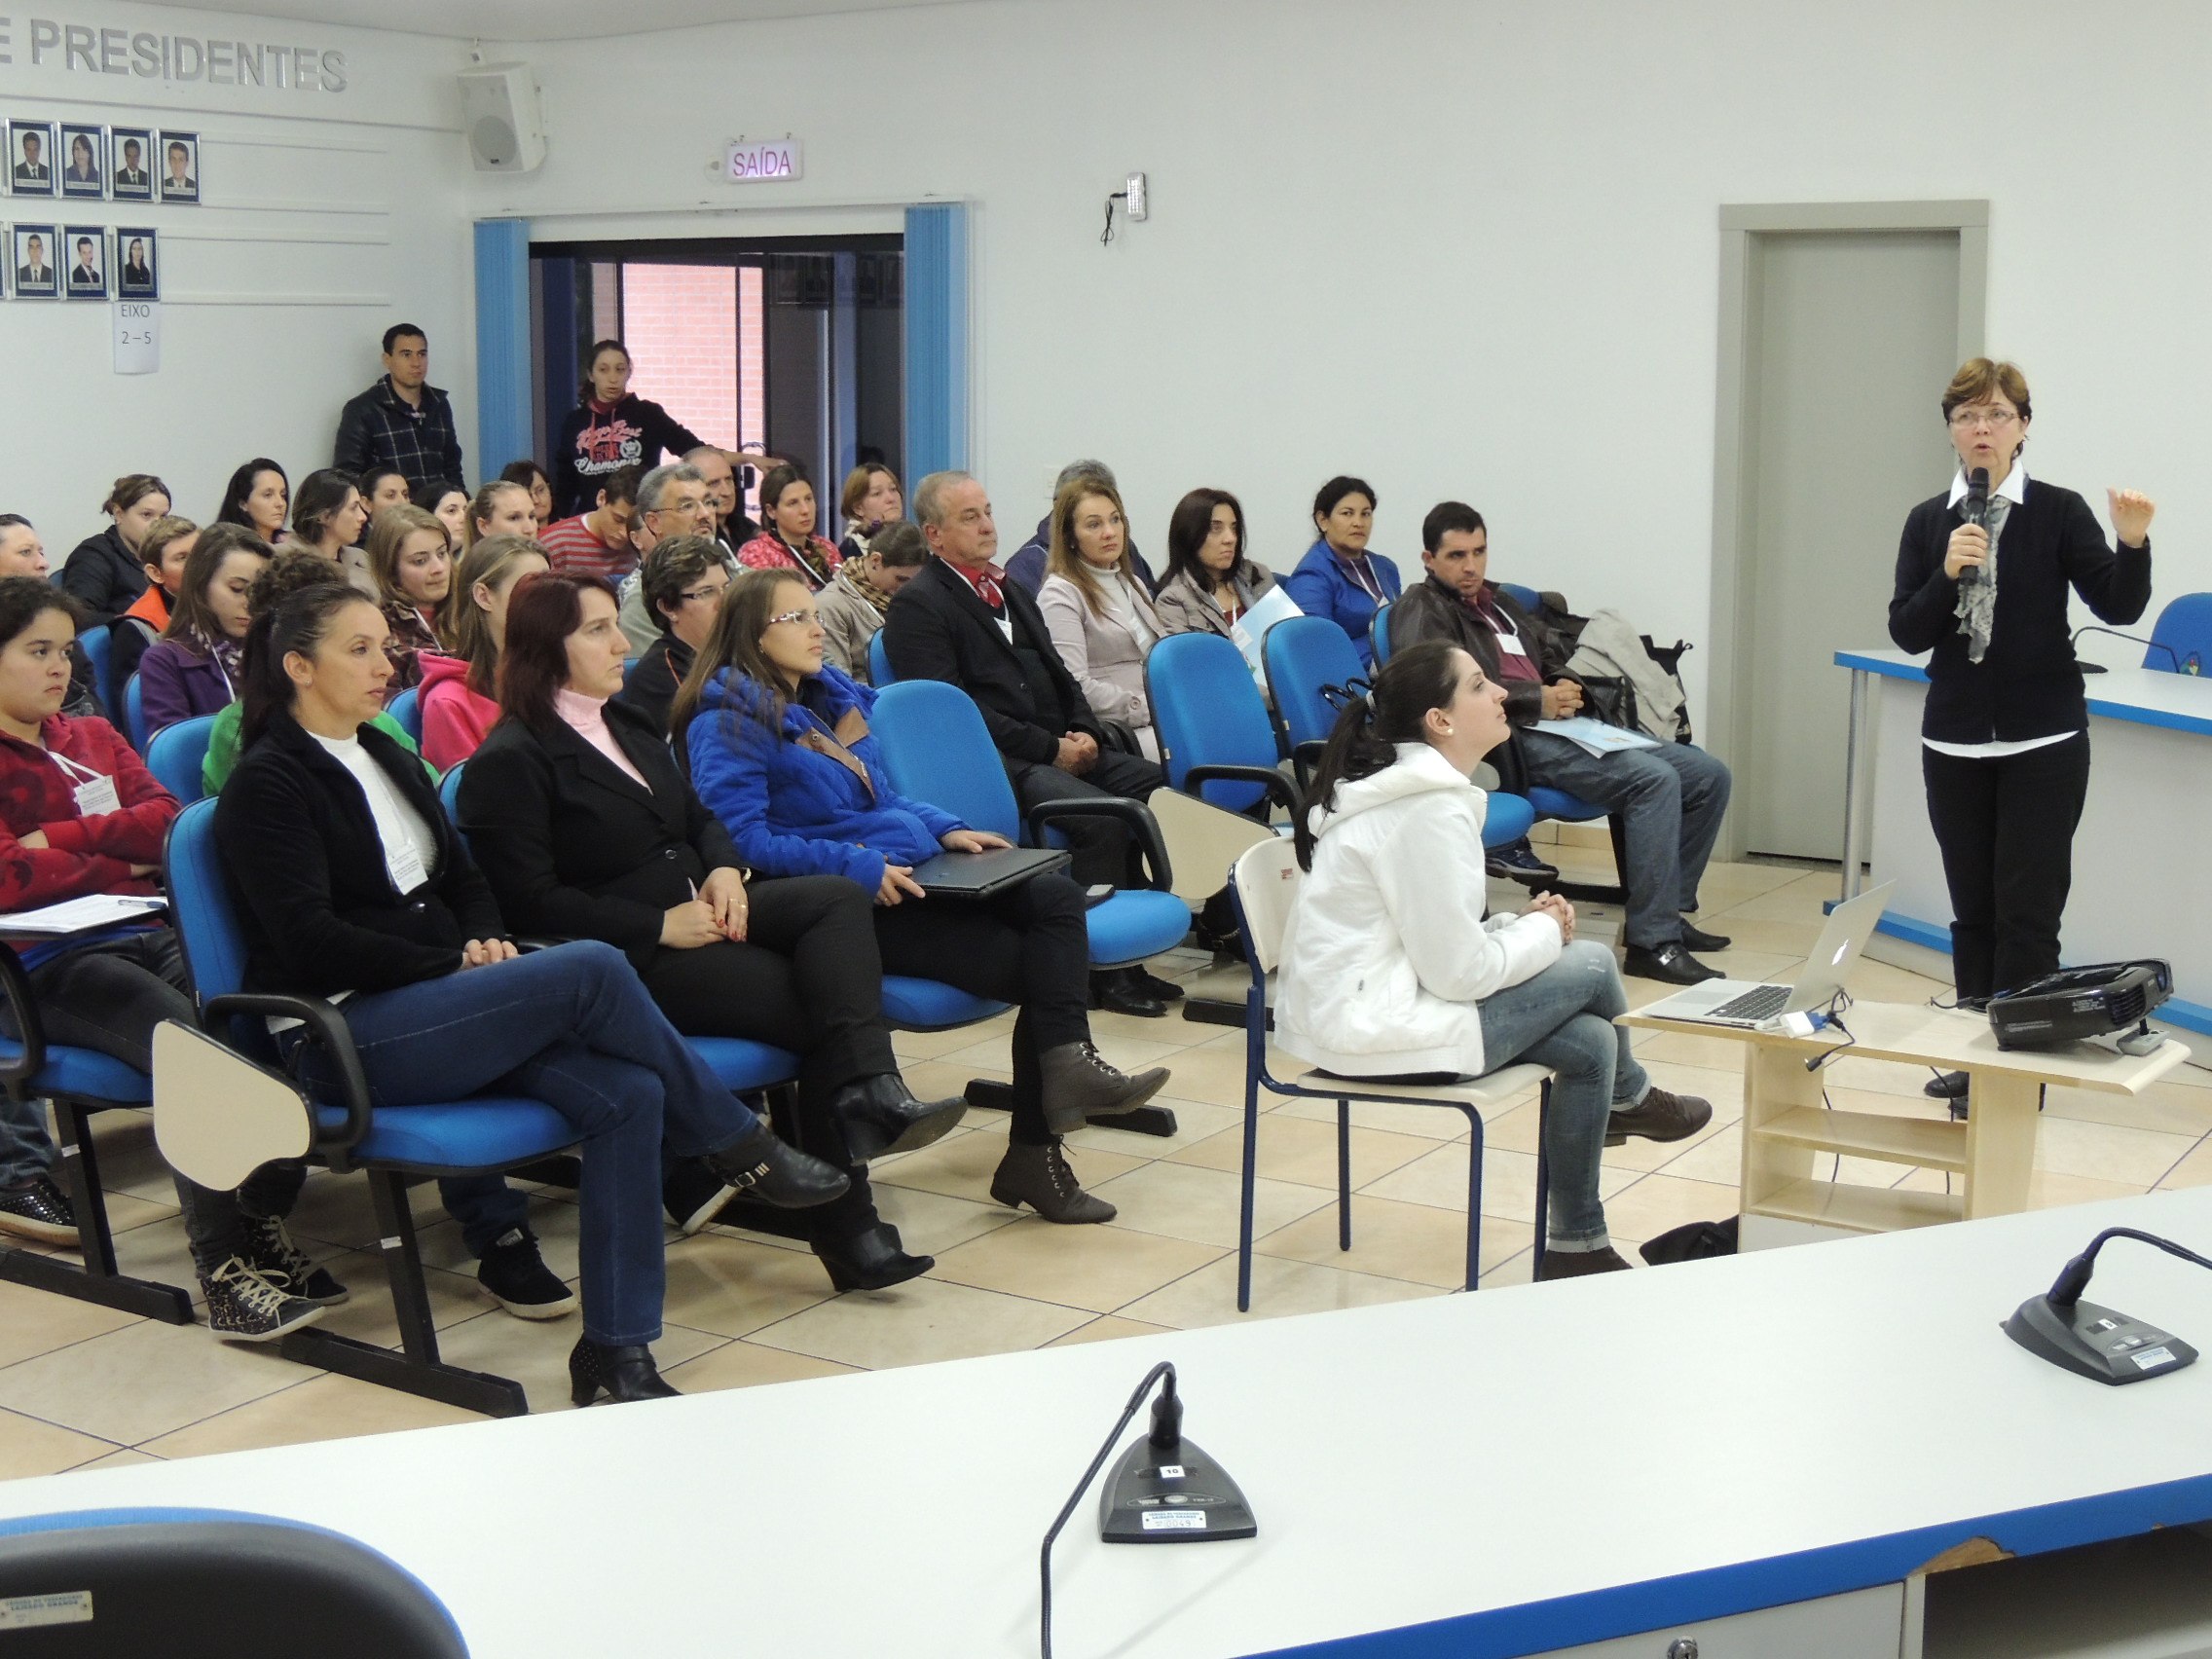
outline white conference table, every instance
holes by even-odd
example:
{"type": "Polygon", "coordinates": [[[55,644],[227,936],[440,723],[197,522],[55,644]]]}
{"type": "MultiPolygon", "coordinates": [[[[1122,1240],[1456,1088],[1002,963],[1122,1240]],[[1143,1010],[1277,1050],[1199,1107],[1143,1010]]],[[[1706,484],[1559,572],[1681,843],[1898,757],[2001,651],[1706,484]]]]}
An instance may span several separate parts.
{"type": "MultiPolygon", "coordinates": [[[[2212,679],[2131,666],[2085,677],[2092,760],[2085,808],[2074,842],[2073,884],[2062,926],[2062,956],[2070,964],[2162,956],[2174,967],[2175,995],[2157,1017],[2193,1032],[2212,1034],[2212,863],[2205,851],[2207,823],[2212,821],[2212,679]]],[[[1919,736],[1927,690],[1926,656],[1886,649],[1837,651],[1834,661],[1852,673],[1851,711],[1847,750],[1844,898],[1857,896],[1871,835],[1872,881],[1898,883],[1881,931],[1948,954],[1951,912],[1940,859],[1927,814],[1919,736]]]]}
{"type": "MultiPolygon", "coordinates": [[[[1101,1544],[1094,1499],[1080,1507],[1056,1553],[1056,1651],[1066,1659],[1223,1659],[1235,1655],[1516,1655],[1890,1584],[1977,1536],[2022,1555],[2212,1518],[2212,1363],[2113,1389],[2031,1358],[1997,1327],[2102,1226],[2124,1223],[2212,1248],[2212,1188],[1564,1282],[586,1411],[0,1484],[0,1515],[172,1503],[266,1512],[332,1527],[391,1555],[445,1600],[479,1659],[687,1652],[970,1659],[1036,1653],[1038,1540],[1137,1380],[1156,1359],[1177,1363],[1191,1435],[1240,1480],[1261,1523],[1257,1540],[1161,1549],[1101,1544]]],[[[2089,1296],[2212,1346],[2212,1274],[2124,1241],[2108,1247],[2089,1296]]]]}

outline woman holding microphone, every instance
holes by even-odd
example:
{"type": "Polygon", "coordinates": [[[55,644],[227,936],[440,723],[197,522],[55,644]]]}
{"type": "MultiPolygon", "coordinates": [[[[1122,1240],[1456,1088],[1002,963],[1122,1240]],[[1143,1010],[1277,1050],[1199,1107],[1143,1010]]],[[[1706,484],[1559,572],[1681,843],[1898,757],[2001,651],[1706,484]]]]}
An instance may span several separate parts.
{"type": "MultiPolygon", "coordinates": [[[[2107,491],[2118,551],[2109,545],[2083,496],[2029,478],[2020,461],[2032,416],[2029,387],[2016,365],[1976,357],[1960,367],[1940,403],[1960,467],[1948,492],[1922,502],[1909,513],[1900,541],[1890,618],[1892,640],[1907,652],[1932,651],[1923,732],[1923,773],[1953,910],[1954,979],[1959,1004],[1973,1008],[2058,969],[2060,924],[2071,882],[2071,842],[2084,803],[2089,765],[2085,698],[2067,625],[2069,586],[2104,623],[2125,627],[2143,615],[2151,595],[2149,529],[2156,505],[2136,491],[2107,491]],[[1976,471],[1987,473],[1985,504],[1975,486],[1976,471]]],[[[1967,1092],[1964,1073],[1948,1073],[1928,1085],[1929,1094],[1958,1098],[1967,1092]]]]}

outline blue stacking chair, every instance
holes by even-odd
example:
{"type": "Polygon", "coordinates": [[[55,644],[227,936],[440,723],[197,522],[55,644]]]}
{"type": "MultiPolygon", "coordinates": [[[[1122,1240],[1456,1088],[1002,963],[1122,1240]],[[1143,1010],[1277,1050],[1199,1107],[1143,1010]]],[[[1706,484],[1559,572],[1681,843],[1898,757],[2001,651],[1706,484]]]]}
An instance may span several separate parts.
{"type": "MultiPolygon", "coordinates": [[[[95,625],[78,637],[77,644],[83,648],[91,670],[92,690],[112,719],[118,710],[110,678],[112,659],[112,637],[105,625],[95,625]]],[[[55,578],[58,585],[58,572],[55,578]]]]}
{"type": "Polygon", "coordinates": [[[1499,582],[1494,584],[1499,590],[1509,596],[1525,610],[1533,612],[1540,602],[1540,596],[1537,590],[1516,583],[1499,582]]]}
{"type": "Polygon", "coordinates": [[[1298,806],[1297,791],[1276,768],[1279,748],[1275,729],[1243,653],[1227,637],[1194,631],[1161,640],[1147,656],[1144,667],[1147,697],[1170,786],[1217,807],[1254,817],[1277,804],[1293,814],[1298,806]]]}
{"type": "Polygon", "coordinates": [[[1378,607],[1370,625],[1370,638],[1375,664],[1379,667],[1387,661],[1390,655],[1389,623],[1389,613],[1395,601],[1378,607]]]}
{"type": "MultiPolygon", "coordinates": [[[[1302,876],[1292,843],[1280,838],[1254,846],[1237,860],[1229,882],[1251,978],[1245,1004],[1246,1067],[1240,1198],[1237,1309],[1246,1312],[1250,1307],[1260,1091],[1294,1097],[1332,1099],[1337,1103],[1339,1250],[1351,1249],[1349,1104],[1353,1101],[1439,1106],[1459,1111],[1467,1118],[1470,1135],[1467,1230],[1464,1252],[1464,1289],[1475,1290],[1479,1275],[1482,1170],[1485,1145],[1484,1109],[1504,1105],[1532,1086],[1539,1089],[1539,1125],[1548,1112],[1552,1073],[1546,1068],[1530,1063],[1509,1064],[1479,1079],[1460,1079],[1434,1087],[1346,1079],[1313,1068],[1291,1080],[1278,1080],[1269,1070],[1267,1045],[1270,1022],[1266,979],[1278,964],[1283,935],[1302,876]]],[[[1540,1130],[1534,1216],[1534,1271],[1540,1271],[1545,1250],[1549,1172],[1540,1130]]]]}
{"type": "Polygon", "coordinates": [[[2212,661],[2212,592],[2179,596],[2162,608],[2152,633],[2153,645],[2146,650],[2143,667],[2201,676],[2212,661]]]}
{"type": "Polygon", "coordinates": [[[331,1530],[269,1516],[212,1509],[154,1507],[63,1512],[0,1521],[0,1606],[22,1604],[63,1590],[83,1595],[86,1618],[18,1633],[7,1646],[30,1659],[116,1659],[134,1654],[225,1654],[237,1659],[285,1659],[301,1651],[303,1630],[319,1659],[467,1659],[468,1646],[449,1611],[420,1580],[380,1552],[331,1530]]]}
{"type": "Polygon", "coordinates": [[[409,687],[393,697],[386,711],[419,747],[422,741],[423,725],[419,687],[409,687]]]}
{"type": "Polygon", "coordinates": [[[883,630],[879,629],[870,639],[868,646],[869,677],[872,684],[877,688],[887,687],[897,682],[898,678],[890,663],[883,630]]]}
{"type": "Polygon", "coordinates": [[[203,765],[216,717],[203,715],[173,723],[153,734],[146,752],[147,766],[159,783],[182,805],[190,805],[203,796],[203,765]]]}
{"type": "Polygon", "coordinates": [[[125,733],[133,749],[143,756],[148,746],[141,677],[134,671],[128,680],[124,694],[125,733]]]}
{"type": "Polygon", "coordinates": [[[61,1164],[60,1183],[69,1196],[78,1226],[80,1264],[23,1249],[0,1235],[0,1278],[173,1324],[193,1323],[192,1299],[185,1289],[120,1273],[89,1119],[107,1109],[146,1109],[153,1101],[151,1079],[121,1060],[91,1049],[48,1044],[22,961],[12,946],[0,941],[0,989],[18,1038],[0,1037],[0,1087],[18,1102],[52,1101],[61,1164]]]}

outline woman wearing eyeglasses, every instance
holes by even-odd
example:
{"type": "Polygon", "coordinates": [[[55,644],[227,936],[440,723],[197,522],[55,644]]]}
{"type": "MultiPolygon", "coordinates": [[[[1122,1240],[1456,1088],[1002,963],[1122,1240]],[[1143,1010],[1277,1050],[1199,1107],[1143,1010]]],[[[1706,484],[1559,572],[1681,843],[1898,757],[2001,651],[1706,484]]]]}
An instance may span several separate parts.
{"type": "MultiPolygon", "coordinates": [[[[2072,838],[2083,807],[2089,766],[2085,697],[2067,624],[2070,587],[2101,621],[2120,627],[2134,623],[2148,607],[2152,582],[2148,532],[2156,505],[2137,491],[2107,491],[2117,549],[2109,545],[2086,500],[2073,491],[2029,478],[2021,461],[2032,413],[2028,385],[2016,365],[1976,357],[1960,367],[1940,403],[1960,467],[1949,489],[1913,508],[1901,535],[1890,617],[1891,638],[1905,651],[1932,651],[1923,726],[1923,772],[1951,901],[1954,977],[1959,1003],[1974,1007],[2059,968],[2059,927],[2070,886],[2072,838]],[[1971,480],[1977,469],[1988,472],[1986,528],[1972,522],[1971,480]]],[[[1927,1086],[1931,1095],[1963,1097],[1966,1075],[1950,1072],[1927,1086]]]]}

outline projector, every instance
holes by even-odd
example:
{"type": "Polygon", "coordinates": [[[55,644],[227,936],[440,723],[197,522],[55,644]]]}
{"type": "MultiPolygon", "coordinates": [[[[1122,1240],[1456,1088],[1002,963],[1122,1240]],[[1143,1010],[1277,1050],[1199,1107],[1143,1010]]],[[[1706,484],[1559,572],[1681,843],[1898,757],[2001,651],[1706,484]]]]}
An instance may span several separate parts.
{"type": "Polygon", "coordinates": [[[2164,960],[2147,959],[2066,969],[1989,1000],[1987,1013],[1998,1046],[2005,1050],[2049,1047],[2071,1041],[2147,1030],[2146,1016],[2172,995],[2171,966],[2164,960]]]}

